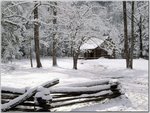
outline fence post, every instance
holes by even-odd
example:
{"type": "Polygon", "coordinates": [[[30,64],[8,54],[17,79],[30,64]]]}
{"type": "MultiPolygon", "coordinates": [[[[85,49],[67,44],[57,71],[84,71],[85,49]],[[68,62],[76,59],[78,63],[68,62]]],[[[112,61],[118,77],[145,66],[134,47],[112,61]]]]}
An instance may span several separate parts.
{"type": "Polygon", "coordinates": [[[35,95],[35,99],[34,97],[35,104],[39,106],[40,108],[35,111],[42,112],[50,112],[51,105],[52,99],[51,94],[50,96],[50,91],[46,88],[42,88],[44,87],[40,88],[40,91],[39,89],[35,95]]]}
{"type": "Polygon", "coordinates": [[[115,81],[111,81],[109,82],[110,84],[110,89],[113,93],[114,94],[110,97],[113,98],[117,97],[121,95],[121,92],[118,90],[120,90],[118,86],[119,86],[120,83],[119,82],[114,80],[115,81]]]}

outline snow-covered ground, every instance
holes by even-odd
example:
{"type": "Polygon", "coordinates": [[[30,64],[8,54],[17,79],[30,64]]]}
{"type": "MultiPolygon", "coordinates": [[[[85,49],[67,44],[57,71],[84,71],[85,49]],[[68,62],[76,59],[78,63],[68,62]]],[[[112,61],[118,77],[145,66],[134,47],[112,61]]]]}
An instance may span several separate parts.
{"type": "Polygon", "coordinates": [[[41,60],[43,67],[39,69],[35,68],[35,60],[34,63],[34,68],[32,68],[31,69],[29,60],[26,59],[22,60],[17,60],[12,63],[5,64],[1,63],[1,85],[3,86],[7,86],[15,88],[20,88],[36,86],[43,83],[44,82],[57,78],[61,81],[58,85],[66,85],[72,83],[76,83],[83,82],[91,80],[93,80],[113,78],[117,79],[121,82],[122,88],[125,93],[125,95],[123,95],[114,99],[109,100],[107,99],[98,103],[99,102],[85,104],[73,105],[70,107],[62,107],[55,110],[62,111],[148,111],[148,60],[140,59],[135,59],[134,61],[133,70],[129,69],[126,69],[125,64],[125,60],[123,59],[106,59],[102,58],[94,60],[82,60],[84,59],[79,60],[78,65],[78,70],[73,70],[72,67],[72,62],[73,62],[71,58],[59,58],[58,61],[58,67],[52,67],[52,62],[50,58],[45,58],[41,60]]]}

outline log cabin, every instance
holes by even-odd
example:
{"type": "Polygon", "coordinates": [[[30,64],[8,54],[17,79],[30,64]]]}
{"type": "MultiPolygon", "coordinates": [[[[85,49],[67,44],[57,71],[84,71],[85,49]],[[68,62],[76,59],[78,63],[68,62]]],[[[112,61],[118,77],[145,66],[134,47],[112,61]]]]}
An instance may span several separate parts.
{"type": "Polygon", "coordinates": [[[81,57],[85,59],[96,59],[101,57],[108,58],[115,58],[115,44],[112,40],[112,39],[107,36],[103,36],[103,38],[102,39],[96,38],[91,38],[86,41],[84,41],[86,42],[82,44],[80,50],[81,48],[82,53],[81,51],[80,57],[81,57]]]}

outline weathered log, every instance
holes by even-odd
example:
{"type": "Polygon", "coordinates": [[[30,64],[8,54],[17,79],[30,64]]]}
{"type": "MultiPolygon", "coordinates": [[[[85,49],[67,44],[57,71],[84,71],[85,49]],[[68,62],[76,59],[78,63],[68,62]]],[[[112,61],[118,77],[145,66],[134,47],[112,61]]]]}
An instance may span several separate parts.
{"type": "Polygon", "coordinates": [[[25,93],[27,90],[27,88],[20,88],[22,89],[18,88],[15,88],[3,86],[1,88],[1,92],[3,93],[7,93],[19,95],[25,93]]]}
{"type": "MultiPolygon", "coordinates": [[[[72,105],[72,104],[88,102],[93,101],[97,101],[108,98],[114,98],[120,96],[121,94],[118,87],[119,83],[118,82],[112,83],[107,84],[105,80],[106,85],[102,84],[101,85],[97,85],[92,82],[91,83],[90,85],[82,85],[86,87],[81,87],[81,84],[76,87],[75,86],[65,87],[54,87],[49,89],[52,95],[53,99],[51,105],[47,105],[49,109],[63,106],[72,105]]],[[[33,95],[36,93],[37,89],[37,87],[36,87],[29,90],[24,94],[18,97],[17,96],[20,94],[16,94],[20,92],[17,92],[15,94],[14,96],[9,96],[10,92],[7,93],[9,94],[5,94],[1,97],[5,97],[2,100],[6,102],[7,102],[7,99],[12,99],[14,100],[12,100],[5,104],[2,104],[2,111],[13,110],[17,108],[18,106],[22,106],[25,108],[20,108],[20,110],[18,109],[19,111],[35,111],[35,109],[33,110],[33,108],[38,107],[36,108],[40,107],[34,103],[34,99],[33,95]],[[32,109],[28,110],[29,109],[25,109],[29,107],[30,109],[32,106],[32,109]],[[18,98],[13,99],[15,96],[18,98]]],[[[48,88],[58,83],[60,81],[54,80],[53,81],[42,84],[43,87],[48,88]]],[[[5,91],[7,90],[2,90],[5,91]]]]}
{"type": "Polygon", "coordinates": [[[7,99],[1,99],[1,102],[2,104],[7,103],[11,100],[7,99]]]}
{"type": "Polygon", "coordinates": [[[6,111],[10,109],[15,107],[26,100],[27,99],[32,96],[36,93],[37,88],[32,88],[34,89],[31,89],[24,94],[12,100],[5,104],[2,104],[2,111],[6,111]]]}
{"type": "MultiPolygon", "coordinates": [[[[12,100],[5,104],[2,104],[2,109],[0,110],[4,111],[8,111],[10,109],[15,107],[21,103],[22,103],[29,98],[35,94],[38,88],[39,87],[35,87],[30,89],[27,91],[27,92],[20,96],[12,100]]],[[[59,81],[60,80],[56,79],[45,83],[39,86],[42,86],[46,88],[47,88],[54,85],[58,83],[59,81]]]]}
{"type": "Polygon", "coordinates": [[[39,107],[38,106],[34,107],[30,107],[19,105],[18,106],[12,109],[10,109],[11,112],[15,111],[28,112],[50,112],[50,110],[46,110],[42,109],[39,107]]]}
{"type": "Polygon", "coordinates": [[[15,111],[28,112],[35,112],[35,107],[29,107],[21,105],[16,106],[15,108],[11,108],[10,110],[11,112],[15,111]]]}
{"type": "MultiPolygon", "coordinates": [[[[7,93],[19,95],[24,93],[30,88],[21,88],[23,89],[9,87],[3,87],[2,85],[1,89],[2,93],[7,93]]],[[[51,87],[59,83],[59,79],[55,79],[51,81],[49,81],[41,85],[41,86],[45,86],[43,87],[47,88],[51,87]]]]}
{"type": "MultiPolygon", "coordinates": [[[[91,94],[83,94],[78,96],[68,95],[70,94],[63,96],[65,95],[60,95],[62,96],[64,97],[55,98],[55,96],[52,101],[53,102],[58,102],[71,100],[85,98],[93,98],[107,95],[114,92],[111,91],[109,90],[107,91],[102,91],[97,93],[91,94]]],[[[27,99],[26,102],[25,102],[19,105],[32,105],[30,106],[34,105],[34,101],[33,103],[34,99],[32,96],[32,100],[27,99]]],[[[7,100],[6,102],[8,102],[7,100]]]]}
{"type": "MultiPolygon", "coordinates": [[[[54,99],[50,107],[49,108],[49,109],[59,107],[70,105],[74,104],[87,102],[94,101],[98,101],[108,98],[114,98],[120,95],[116,94],[118,93],[115,94],[110,91],[107,91],[103,93],[99,93],[93,94],[83,95],[76,97],[69,98],[65,100],[66,99],[62,100],[64,99],[56,100],[54,99]],[[70,100],[72,101],[69,101],[70,100]],[[62,102],[63,101],[65,102],[62,102]]],[[[26,102],[20,104],[19,106],[24,106],[28,107],[26,106],[33,107],[38,107],[38,105],[36,105],[32,102],[30,102],[26,101],[26,102]]],[[[33,111],[28,109],[26,110],[22,110],[24,109],[18,111],[33,111]]]]}
{"type": "Polygon", "coordinates": [[[94,98],[101,97],[112,94],[112,91],[108,90],[109,91],[104,91],[92,94],[83,94],[79,96],[75,96],[63,98],[57,98],[52,100],[53,104],[55,102],[59,102],[71,100],[77,99],[88,98],[94,98]]]}
{"type": "MultiPolygon", "coordinates": [[[[75,95],[71,95],[59,93],[54,93],[52,94],[51,92],[52,98],[59,98],[63,97],[61,98],[66,97],[70,97],[75,95]]],[[[80,95],[79,93],[78,95],[80,95]]]]}
{"type": "MultiPolygon", "coordinates": [[[[2,95],[4,96],[1,98],[2,100],[7,99],[11,100],[14,99],[13,97],[9,96],[2,95]]],[[[34,97],[33,96],[29,98],[28,97],[27,101],[34,101],[34,97]]],[[[15,96],[14,95],[14,97],[15,97],[15,96]]],[[[18,96],[17,95],[17,97],[18,97],[18,96]]],[[[8,101],[7,100],[7,102],[8,102],[8,101]]]]}
{"type": "Polygon", "coordinates": [[[101,96],[98,96],[94,98],[95,97],[91,98],[93,97],[89,98],[88,98],[74,99],[73,101],[71,100],[72,101],[59,102],[53,103],[51,104],[51,108],[55,108],[64,106],[71,105],[79,103],[82,103],[94,101],[99,101],[103,100],[107,98],[112,99],[110,98],[114,98],[120,95],[116,94],[118,95],[111,93],[101,96]]]}
{"type": "Polygon", "coordinates": [[[79,94],[89,94],[96,93],[100,91],[109,90],[111,86],[109,84],[107,85],[101,85],[89,87],[61,87],[51,88],[50,91],[52,93],[61,93],[74,95],[79,94]]]}
{"type": "MultiPolygon", "coordinates": [[[[96,86],[87,88],[85,87],[79,87],[81,88],[77,87],[68,87],[62,88],[56,87],[55,90],[59,93],[57,93],[53,92],[53,89],[51,89],[52,97],[55,98],[65,97],[76,96],[82,94],[94,93],[98,91],[99,93],[99,87],[101,91],[102,84],[101,86],[100,84],[101,87],[97,86],[95,87],[96,86]],[[63,90],[61,89],[66,89],[64,90],[63,91],[63,94],[58,94],[61,93],[62,93],[61,91],[63,90]],[[67,94],[64,94],[65,92],[67,94]]],[[[119,89],[116,89],[118,85],[114,84],[113,83],[110,87],[111,90],[114,91],[119,89]]],[[[34,99],[34,97],[31,97],[26,100],[33,101],[34,99]]]]}
{"type": "Polygon", "coordinates": [[[24,94],[22,93],[17,92],[13,91],[15,92],[9,91],[5,91],[3,88],[1,92],[2,93],[12,94],[19,95],[17,96],[24,94]]]}
{"type": "Polygon", "coordinates": [[[113,90],[117,89],[118,87],[118,85],[116,84],[112,84],[114,85],[111,85],[110,89],[113,90]]]}
{"type": "Polygon", "coordinates": [[[73,100],[69,101],[66,101],[62,103],[62,102],[53,103],[51,104],[51,108],[61,107],[64,106],[71,105],[79,103],[83,103],[92,101],[96,101],[105,99],[107,97],[101,97],[97,98],[91,98],[83,99],[85,98],[81,99],[76,99],[72,101],[73,100]]]}
{"type": "Polygon", "coordinates": [[[118,90],[114,91],[113,92],[112,90],[113,94],[108,96],[108,98],[115,98],[120,96],[121,94],[122,93],[118,90]]]}
{"type": "Polygon", "coordinates": [[[6,93],[1,93],[1,98],[4,99],[13,99],[19,96],[18,94],[6,93]]]}
{"type": "MultiPolygon", "coordinates": [[[[25,102],[18,105],[26,106],[35,107],[41,107],[39,105],[34,103],[35,102],[30,101],[27,101],[25,102]]],[[[50,110],[50,104],[46,104],[45,106],[47,106],[50,110]]]]}
{"type": "Polygon", "coordinates": [[[63,86],[76,87],[88,87],[100,85],[109,84],[109,80],[92,80],[94,81],[90,81],[79,83],[77,83],[67,84],[63,86]]]}
{"type": "MultiPolygon", "coordinates": [[[[25,101],[25,102],[18,104],[24,106],[28,106],[33,107],[31,106],[35,107],[33,106],[39,106],[35,104],[34,101],[25,101]]],[[[7,103],[11,100],[7,99],[2,99],[2,101],[1,99],[2,103],[7,103]]]]}
{"type": "Polygon", "coordinates": [[[42,86],[46,88],[52,87],[53,86],[59,83],[59,79],[55,79],[50,81],[49,81],[41,85],[42,86]]]}

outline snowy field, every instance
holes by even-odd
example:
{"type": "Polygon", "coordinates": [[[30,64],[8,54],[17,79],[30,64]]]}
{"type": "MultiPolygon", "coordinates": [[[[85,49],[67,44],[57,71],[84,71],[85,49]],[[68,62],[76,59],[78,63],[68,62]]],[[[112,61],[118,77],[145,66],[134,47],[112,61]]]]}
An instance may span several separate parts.
{"type": "Polygon", "coordinates": [[[106,79],[113,78],[117,79],[121,82],[122,88],[122,89],[125,94],[121,96],[111,100],[105,99],[104,101],[92,103],[90,102],[87,104],[72,105],[71,107],[62,107],[58,109],[54,109],[54,110],[61,111],[148,111],[148,60],[140,59],[135,59],[134,61],[133,70],[127,69],[126,70],[125,64],[125,60],[123,59],[106,59],[102,58],[94,60],[82,60],[84,59],[79,60],[78,65],[78,70],[73,70],[72,67],[72,58],[59,58],[58,61],[58,67],[52,67],[52,62],[50,58],[45,58],[41,60],[43,67],[39,69],[35,68],[35,61],[34,64],[34,68],[32,68],[31,69],[29,60],[23,59],[25,60],[17,60],[11,63],[5,64],[1,63],[1,85],[3,86],[7,86],[15,88],[20,88],[36,86],[42,83],[52,79],[57,78],[61,81],[58,85],[66,85],[72,83],[76,83],[83,82],[91,80],[106,79]]]}

